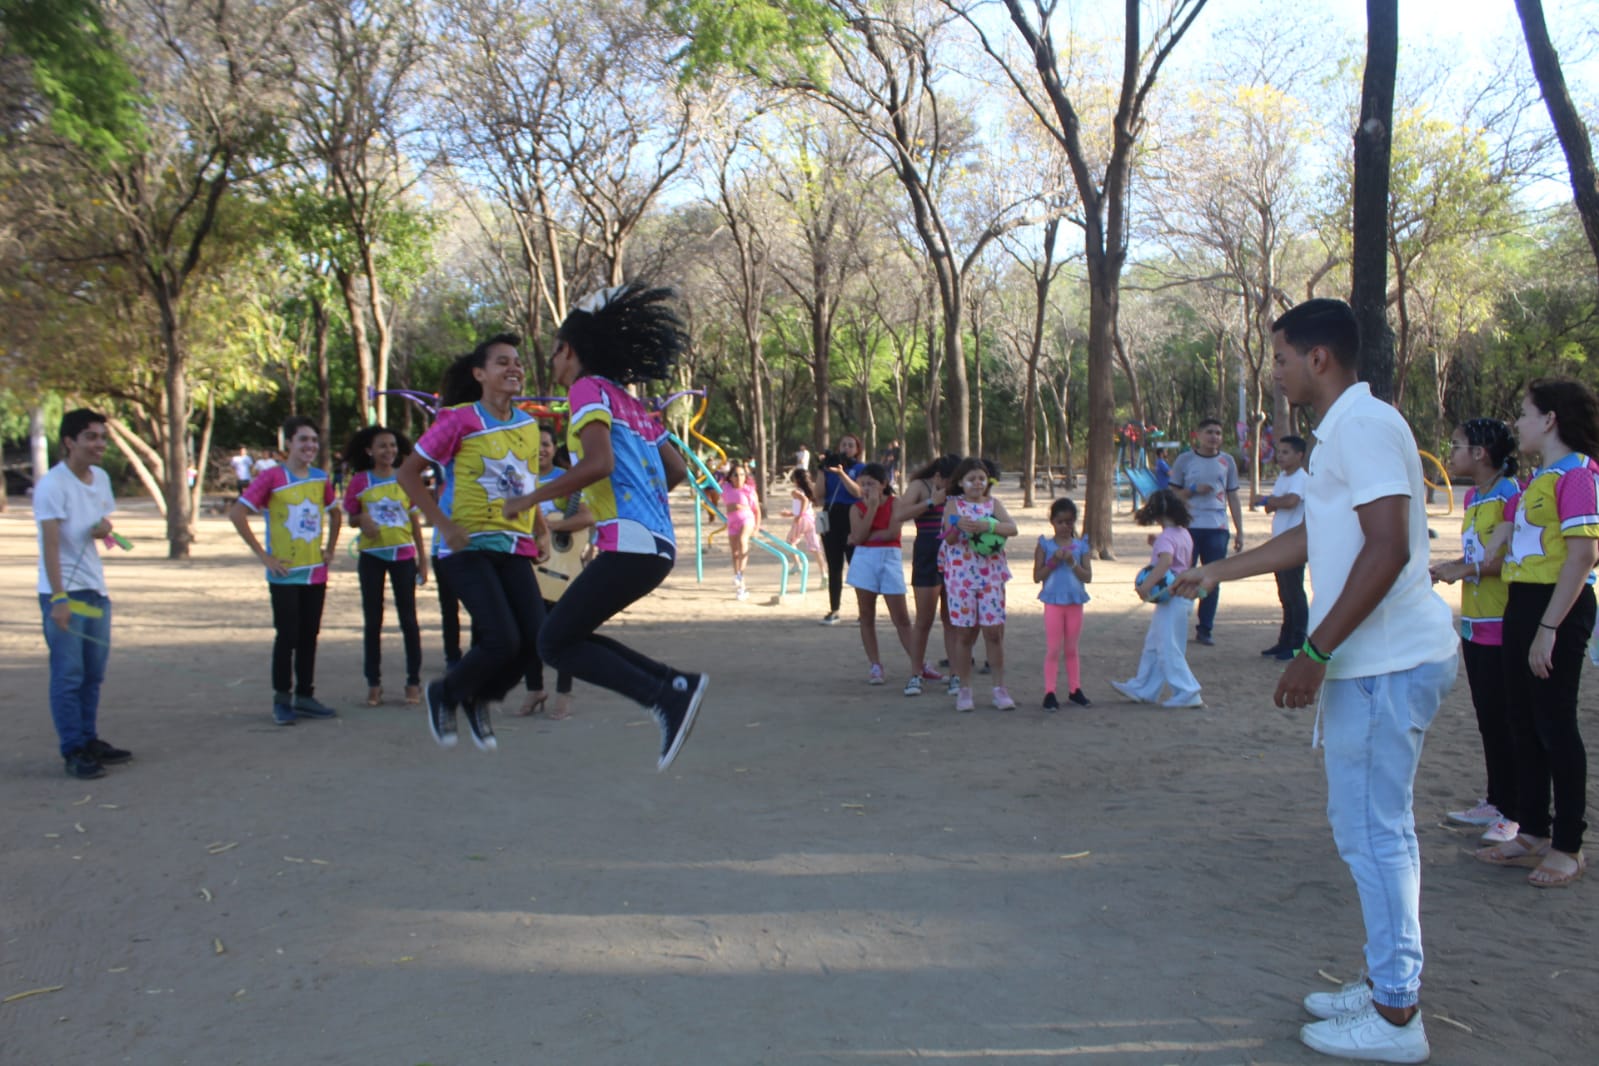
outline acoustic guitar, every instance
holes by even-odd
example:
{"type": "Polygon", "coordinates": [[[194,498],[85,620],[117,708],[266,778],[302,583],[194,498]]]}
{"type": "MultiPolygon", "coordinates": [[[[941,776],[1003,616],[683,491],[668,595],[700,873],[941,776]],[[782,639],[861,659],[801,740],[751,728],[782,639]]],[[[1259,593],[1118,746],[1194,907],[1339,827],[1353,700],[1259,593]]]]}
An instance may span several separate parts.
{"type": "MultiPolygon", "coordinates": [[[[535,567],[535,574],[542,598],[551,602],[558,601],[582,569],[581,558],[584,541],[569,532],[551,532],[548,553],[535,567]]],[[[581,505],[581,493],[572,493],[562,511],[562,518],[569,519],[573,517],[581,505]]]]}

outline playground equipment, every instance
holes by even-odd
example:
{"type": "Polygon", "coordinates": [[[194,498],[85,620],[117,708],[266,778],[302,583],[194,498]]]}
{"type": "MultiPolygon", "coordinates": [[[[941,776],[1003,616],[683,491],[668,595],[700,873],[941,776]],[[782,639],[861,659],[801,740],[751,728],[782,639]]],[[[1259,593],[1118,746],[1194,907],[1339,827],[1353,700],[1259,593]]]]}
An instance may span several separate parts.
{"type": "Polygon", "coordinates": [[[1128,422],[1117,429],[1117,455],[1113,475],[1117,497],[1125,490],[1129,492],[1133,509],[1137,509],[1141,498],[1146,499],[1154,490],[1154,477],[1150,474],[1147,447],[1165,438],[1164,431],[1152,425],[1140,425],[1134,422],[1128,422]]]}
{"type": "Polygon", "coordinates": [[[699,428],[703,426],[708,410],[709,397],[708,390],[695,390],[700,395],[700,404],[695,414],[691,419],[688,428],[690,436],[716,453],[722,465],[726,465],[728,457],[724,449],[714,441],[703,435],[699,428]]]}
{"type": "Polygon", "coordinates": [[[1443,493],[1446,503],[1442,515],[1453,515],[1454,494],[1453,487],[1447,469],[1437,456],[1427,451],[1417,449],[1422,462],[1422,474],[1424,483],[1428,489],[1443,493]],[[1435,483],[1427,477],[1429,465],[1439,475],[1440,483],[1435,483]]]}
{"type": "MultiPolygon", "coordinates": [[[[709,511],[712,516],[725,524],[726,517],[708,494],[717,484],[714,474],[684,441],[674,433],[668,432],[667,437],[683,453],[689,469],[688,483],[695,495],[697,505],[694,509],[696,577],[697,582],[703,583],[703,560],[706,537],[703,530],[704,512],[709,511]]],[[[781,570],[779,598],[787,596],[792,558],[798,561],[800,570],[800,595],[805,595],[808,589],[809,560],[804,552],[777,538],[763,529],[755,535],[752,543],[777,557],[781,570]]]]}

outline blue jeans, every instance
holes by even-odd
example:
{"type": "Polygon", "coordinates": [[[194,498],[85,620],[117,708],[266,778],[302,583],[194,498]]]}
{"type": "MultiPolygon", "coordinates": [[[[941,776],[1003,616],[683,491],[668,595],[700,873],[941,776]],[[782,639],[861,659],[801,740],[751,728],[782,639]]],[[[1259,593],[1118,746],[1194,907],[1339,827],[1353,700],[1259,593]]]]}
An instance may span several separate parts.
{"type": "Polygon", "coordinates": [[[1322,695],[1329,819],[1339,854],[1349,867],[1359,894],[1366,934],[1365,959],[1377,1003],[1399,1009],[1418,1003],[1423,959],[1419,913],[1420,861],[1412,808],[1414,779],[1426,733],[1456,676],[1457,659],[1452,657],[1394,673],[1326,681],[1322,695]]]}
{"type": "MultiPolygon", "coordinates": [[[[1210,563],[1226,557],[1232,537],[1228,529],[1190,529],[1198,564],[1210,563]]],[[[1211,634],[1219,600],[1218,589],[1214,589],[1199,602],[1196,626],[1197,633],[1204,635],[1211,634]]]]}
{"type": "Polygon", "coordinates": [[[74,613],[70,617],[69,628],[63,631],[51,617],[50,596],[39,594],[50,667],[49,693],[52,717],[63,756],[80,749],[97,738],[96,726],[99,697],[109,658],[112,613],[110,599],[94,591],[77,590],[69,593],[71,599],[103,610],[103,617],[93,618],[74,613]]]}

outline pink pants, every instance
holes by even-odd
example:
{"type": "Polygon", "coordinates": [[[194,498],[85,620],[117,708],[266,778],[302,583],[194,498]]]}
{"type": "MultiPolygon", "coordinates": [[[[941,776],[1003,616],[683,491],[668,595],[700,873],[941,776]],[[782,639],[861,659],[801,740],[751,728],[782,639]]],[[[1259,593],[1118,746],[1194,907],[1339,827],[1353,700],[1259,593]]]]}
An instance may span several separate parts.
{"type": "Polygon", "coordinates": [[[1083,619],[1083,606],[1079,604],[1067,605],[1044,604],[1044,615],[1046,638],[1046,654],[1043,671],[1046,692],[1056,692],[1059,659],[1064,655],[1069,686],[1068,693],[1080,689],[1079,641],[1083,619]]]}

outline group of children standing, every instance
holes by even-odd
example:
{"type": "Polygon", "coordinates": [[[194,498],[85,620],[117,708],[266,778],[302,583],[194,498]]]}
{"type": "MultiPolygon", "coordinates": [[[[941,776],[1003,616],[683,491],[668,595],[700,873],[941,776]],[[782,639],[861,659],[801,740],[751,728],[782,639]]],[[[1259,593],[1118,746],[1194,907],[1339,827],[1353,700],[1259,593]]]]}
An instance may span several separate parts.
{"type": "Polygon", "coordinates": [[[313,466],[320,445],[314,423],[297,417],[283,427],[289,443],[286,463],[251,482],[230,513],[237,530],[266,567],[276,633],[272,657],[273,716],[280,725],[336,714],[314,696],[315,657],[328,573],[345,513],[361,530],[360,580],[365,621],[365,665],[369,704],[381,703],[380,648],[385,580],[391,585],[405,643],[407,704],[426,703],[430,732],[442,747],[456,744],[459,714],[480,750],[496,748],[489,708],[550,663],[568,694],[572,676],[620,693],[650,709],[661,728],[660,770],[672,764],[692,727],[709,678],[668,667],[595,632],[611,617],[658,586],[672,568],[676,552],[666,493],[686,476],[685,464],[649,411],[624,385],[668,377],[688,341],[668,290],[630,284],[597,292],[567,316],[559,329],[553,359],[554,380],[568,389],[570,469],[553,468],[554,433],[514,405],[525,380],[515,335],[494,336],[454,363],[446,373],[438,416],[414,448],[395,430],[371,426],[353,439],[346,455],[355,473],[339,508],[328,474],[313,466]],[[425,516],[436,530],[432,565],[442,596],[465,606],[472,619],[472,645],[424,689],[414,589],[429,576],[419,520],[425,516]],[[592,523],[598,554],[591,564],[566,580],[558,600],[547,600],[533,565],[549,555],[546,537],[592,523]],[[259,541],[250,523],[255,513],[266,516],[266,542],[259,541]],[[430,467],[442,475],[436,498],[424,480],[430,467]],[[581,498],[582,517],[565,503],[581,498]]]}

